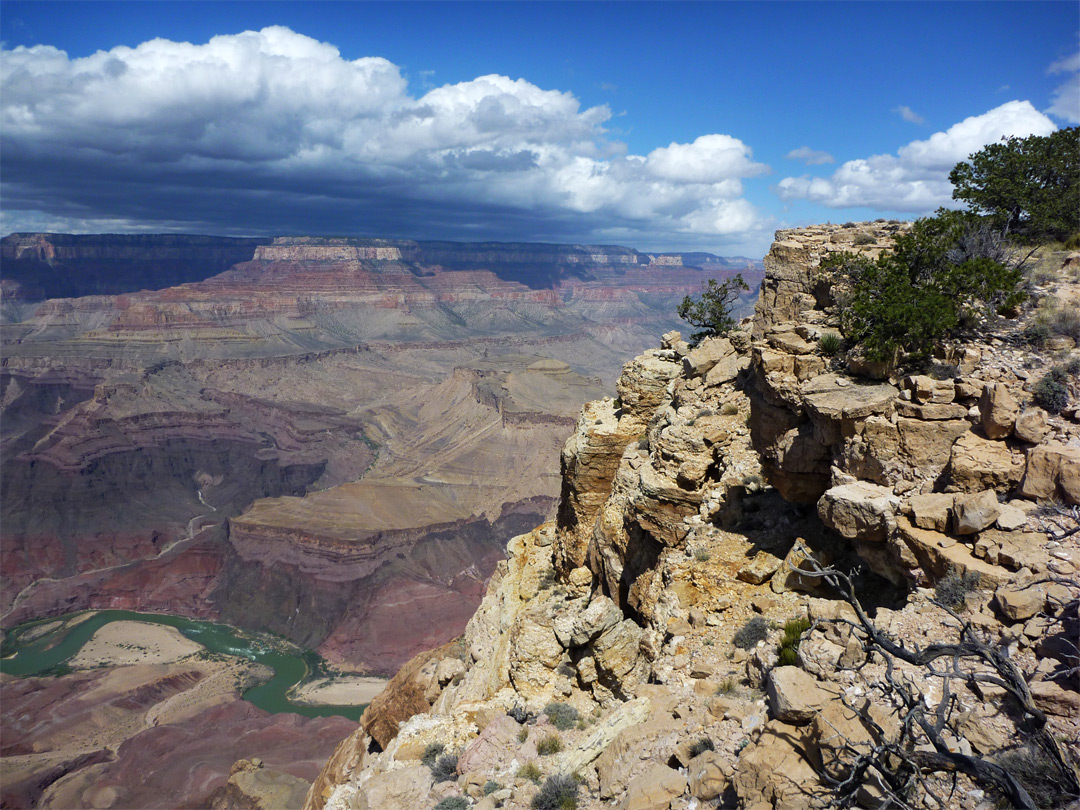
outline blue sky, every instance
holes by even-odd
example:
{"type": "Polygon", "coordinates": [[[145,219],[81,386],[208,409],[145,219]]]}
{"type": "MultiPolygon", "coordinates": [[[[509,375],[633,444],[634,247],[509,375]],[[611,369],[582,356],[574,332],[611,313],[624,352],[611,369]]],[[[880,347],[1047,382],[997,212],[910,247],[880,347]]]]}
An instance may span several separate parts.
{"type": "Polygon", "coordinates": [[[947,168],[973,150],[1004,135],[1045,134],[1080,120],[1080,8],[1075,2],[795,3],[425,3],[91,2],[0,2],[0,37],[4,46],[0,92],[0,230],[169,231],[232,233],[326,233],[397,237],[602,242],[653,250],[688,249],[761,256],[777,228],[818,222],[918,216],[948,202],[947,168]]]}

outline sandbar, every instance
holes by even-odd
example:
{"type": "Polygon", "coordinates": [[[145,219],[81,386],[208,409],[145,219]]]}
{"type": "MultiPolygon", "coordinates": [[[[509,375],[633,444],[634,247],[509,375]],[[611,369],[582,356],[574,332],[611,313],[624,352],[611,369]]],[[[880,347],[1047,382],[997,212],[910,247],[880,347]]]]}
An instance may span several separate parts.
{"type": "Polygon", "coordinates": [[[73,668],[93,668],[101,666],[124,666],[138,664],[163,664],[175,662],[203,650],[201,645],[185,637],[174,627],[139,621],[116,621],[100,627],[68,663],[73,668]]]}
{"type": "Polygon", "coordinates": [[[387,679],[359,676],[339,676],[332,679],[316,679],[304,684],[293,691],[289,697],[295,702],[310,705],[336,705],[343,706],[360,705],[368,703],[386,687],[387,679]]]}

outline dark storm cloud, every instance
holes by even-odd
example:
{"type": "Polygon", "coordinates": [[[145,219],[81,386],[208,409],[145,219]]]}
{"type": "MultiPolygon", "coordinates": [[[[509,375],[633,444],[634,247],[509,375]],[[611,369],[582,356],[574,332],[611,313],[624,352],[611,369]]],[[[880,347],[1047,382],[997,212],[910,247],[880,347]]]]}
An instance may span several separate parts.
{"type": "Polygon", "coordinates": [[[115,229],[154,227],[225,233],[340,233],[437,238],[600,240],[617,235],[637,244],[675,238],[686,245],[701,239],[739,241],[763,228],[761,216],[743,197],[742,179],[766,172],[740,140],[726,135],[705,135],[688,144],[673,143],[644,155],[630,155],[603,130],[611,112],[605,107],[583,109],[573,95],[496,75],[432,89],[419,99],[410,96],[399,68],[381,57],[344,61],[336,48],[280,27],[211,39],[205,46],[157,40],[73,60],[49,45],[3,51],[0,75],[4,231],[46,219],[107,223],[115,229]]]}

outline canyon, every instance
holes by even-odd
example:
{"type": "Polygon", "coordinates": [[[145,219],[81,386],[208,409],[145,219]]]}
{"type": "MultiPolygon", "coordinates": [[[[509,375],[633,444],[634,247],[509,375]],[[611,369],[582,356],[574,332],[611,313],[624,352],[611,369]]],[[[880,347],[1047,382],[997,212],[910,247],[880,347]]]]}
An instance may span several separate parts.
{"type": "MultiPolygon", "coordinates": [[[[210,237],[17,234],[0,240],[3,262],[0,387],[3,499],[0,509],[0,613],[4,627],[87,609],[112,608],[172,613],[277,634],[322,655],[335,670],[390,674],[414,655],[458,636],[481,600],[487,579],[505,554],[506,540],[553,516],[560,489],[559,452],[582,404],[612,384],[622,362],[675,323],[675,305],[709,279],[741,272],[754,285],[761,265],[702,254],[646,254],[624,248],[301,237],[249,240],[210,237]],[[83,297],[35,299],[49,290],[74,291],[83,297]],[[180,284],[153,290],[157,278],[180,284]]],[[[241,711],[256,725],[270,721],[248,706],[241,711]]],[[[219,757],[229,750],[229,738],[217,736],[219,757]]],[[[313,779],[311,771],[293,768],[294,776],[313,779]]]]}

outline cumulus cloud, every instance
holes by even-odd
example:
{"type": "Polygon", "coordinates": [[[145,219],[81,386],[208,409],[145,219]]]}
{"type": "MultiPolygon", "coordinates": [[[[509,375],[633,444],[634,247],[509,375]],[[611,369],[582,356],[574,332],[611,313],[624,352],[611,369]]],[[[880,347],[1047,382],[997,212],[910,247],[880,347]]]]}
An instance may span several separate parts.
{"type": "Polygon", "coordinates": [[[836,159],[829,153],[824,151],[811,149],[809,146],[802,146],[789,152],[784,156],[788,159],[801,161],[808,165],[818,165],[834,163],[836,159]]]}
{"type": "Polygon", "coordinates": [[[1057,129],[1052,121],[1026,101],[1011,101],[981,115],[970,117],[925,140],[916,140],[899,149],[896,155],[877,155],[844,163],[828,179],[808,176],[783,178],[777,186],[777,192],[783,200],[805,199],[835,208],[864,206],[883,210],[922,213],[953,204],[948,174],[955,165],[988,144],[1009,136],[1048,135],[1057,129]]]}
{"type": "Polygon", "coordinates": [[[279,26],[213,38],[202,45],[157,39],[76,59],[51,46],[20,47],[0,53],[0,115],[4,198],[9,222],[13,211],[74,221],[157,222],[219,232],[342,232],[451,238],[584,239],[595,233],[626,232],[653,243],[682,235],[699,238],[757,232],[766,224],[757,210],[742,197],[744,179],[767,172],[745,143],[727,134],[711,134],[634,156],[604,130],[612,112],[604,105],[584,109],[571,93],[541,88],[523,79],[489,75],[411,95],[399,66],[376,56],[347,61],[336,48],[279,26]]]}
{"type": "Polygon", "coordinates": [[[1062,119],[1071,124],[1080,124],[1080,49],[1075,54],[1052,63],[1047,70],[1048,75],[1067,74],[1066,81],[1053,90],[1052,103],[1047,112],[1062,119]]]}
{"type": "Polygon", "coordinates": [[[909,107],[905,105],[901,105],[893,109],[893,112],[897,113],[904,121],[920,125],[925,124],[925,119],[914,111],[909,107]]]}

